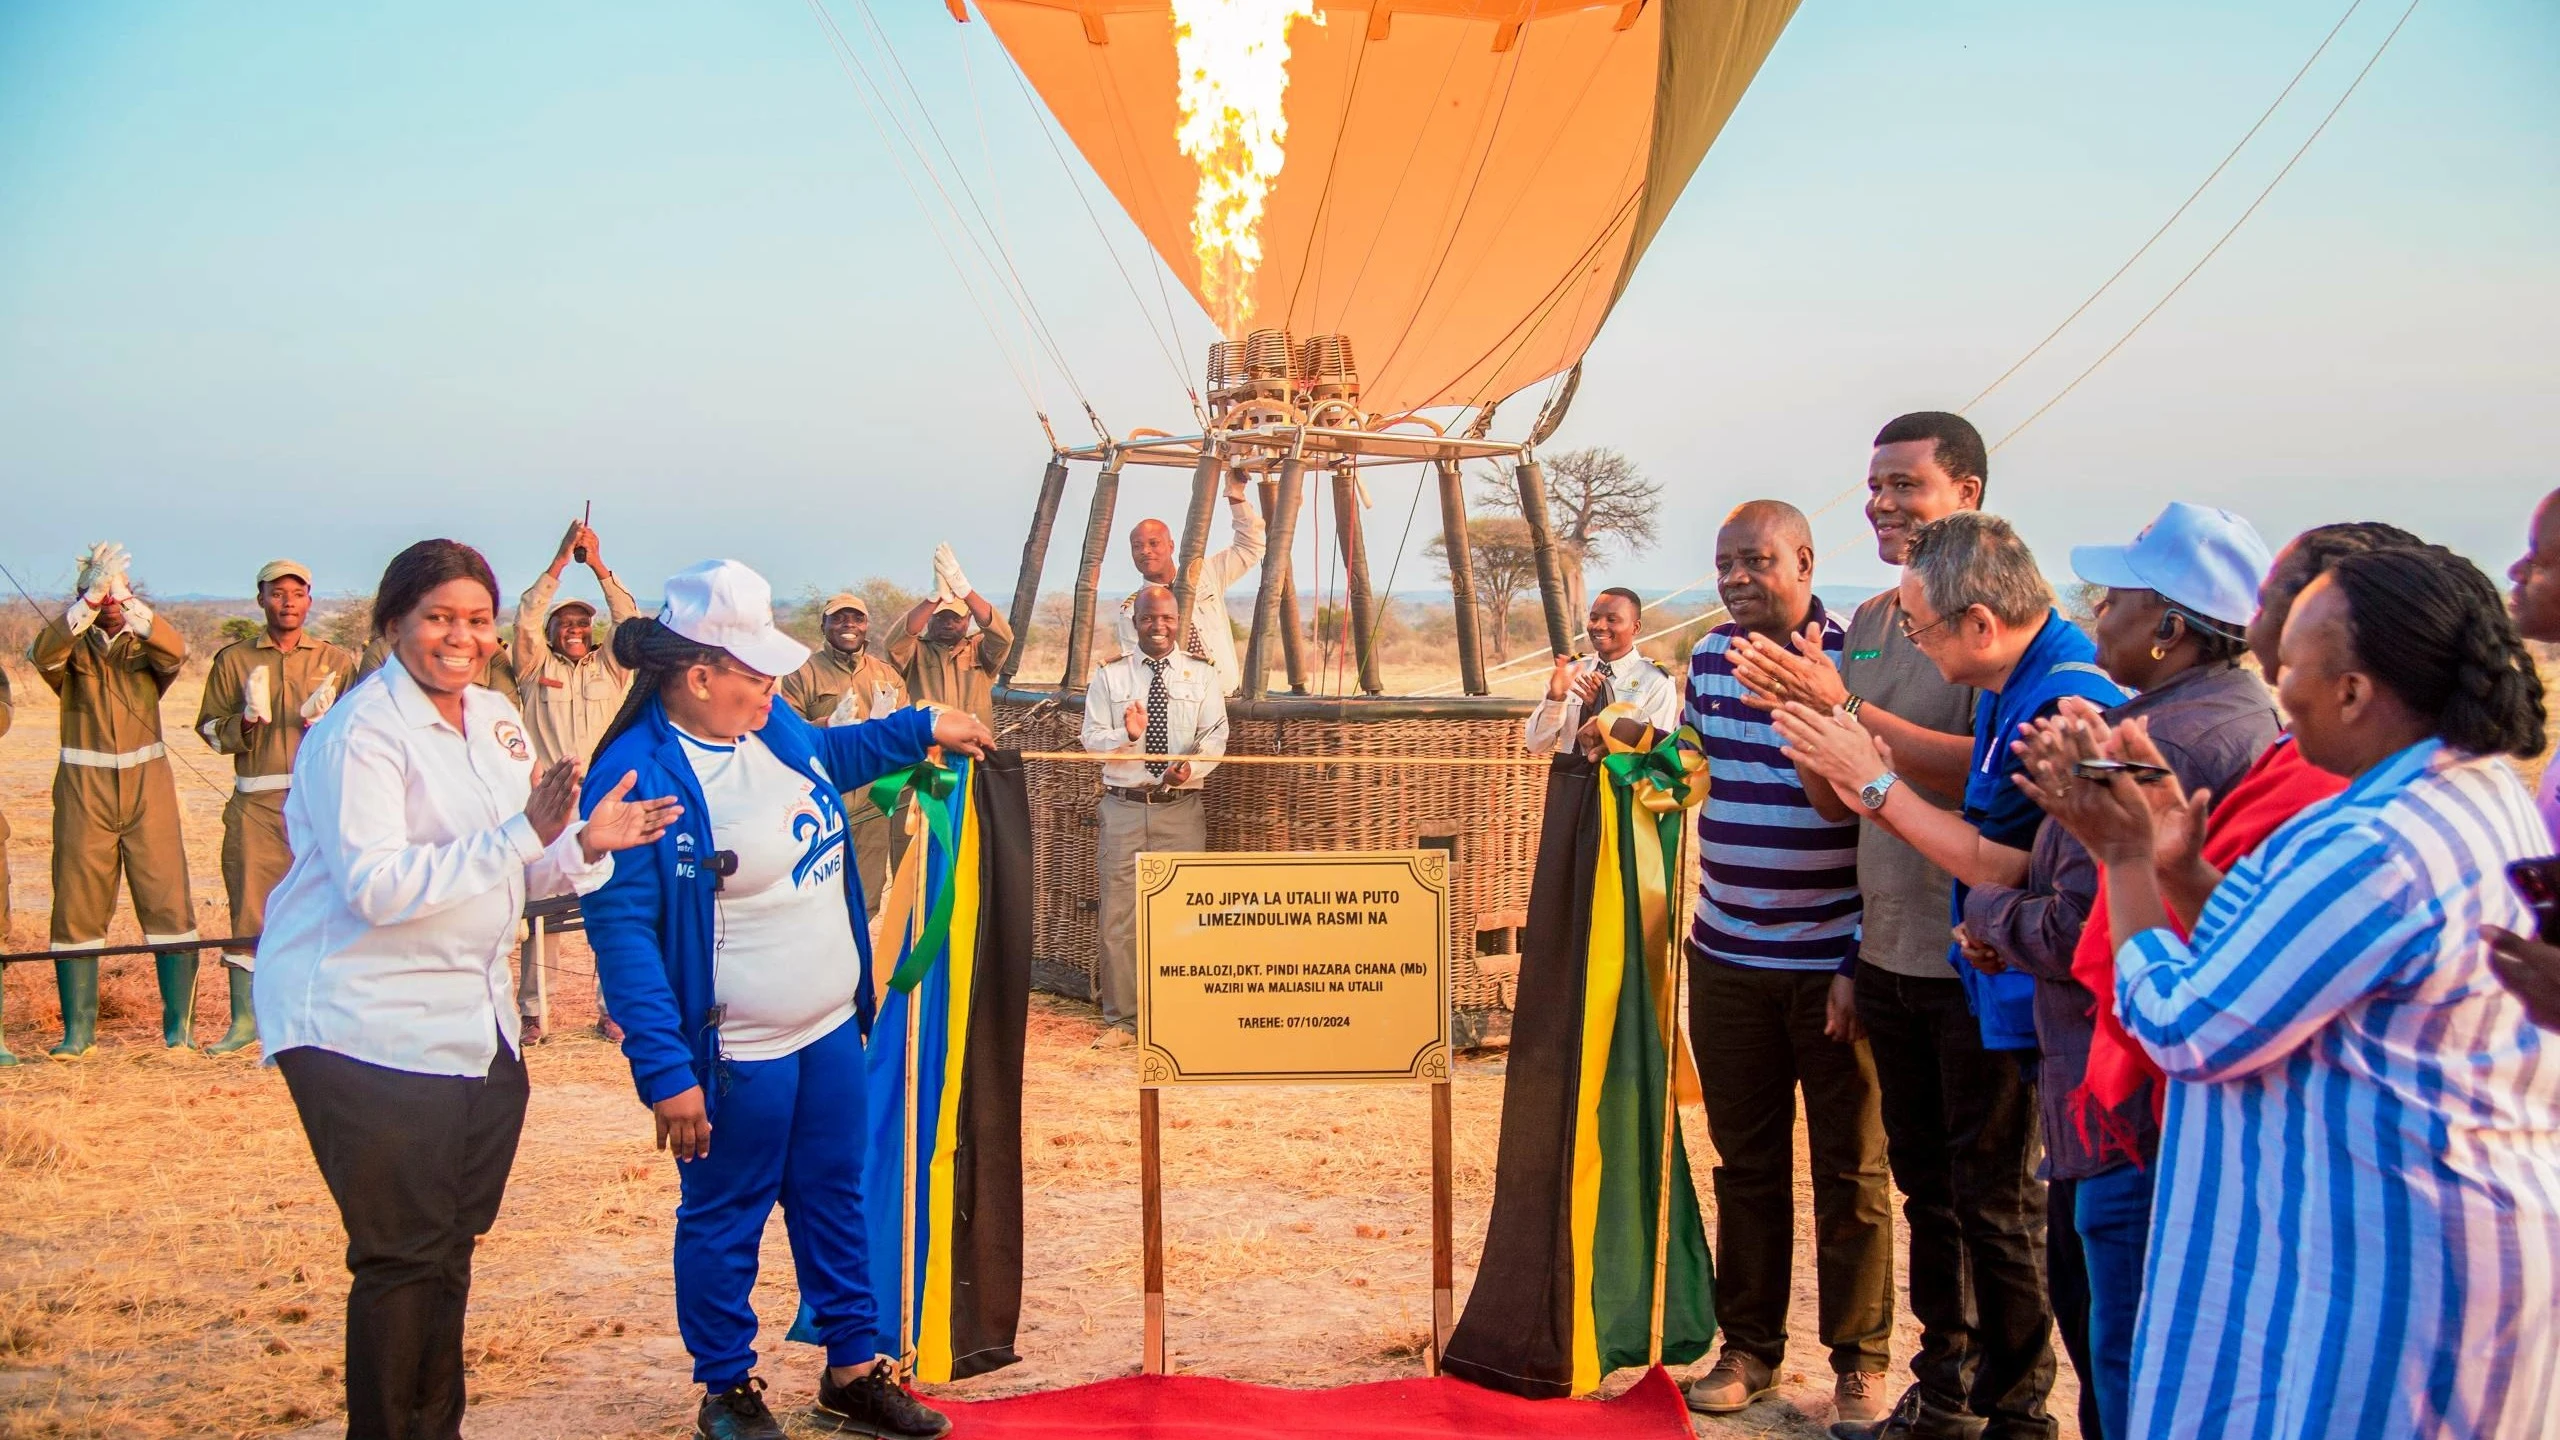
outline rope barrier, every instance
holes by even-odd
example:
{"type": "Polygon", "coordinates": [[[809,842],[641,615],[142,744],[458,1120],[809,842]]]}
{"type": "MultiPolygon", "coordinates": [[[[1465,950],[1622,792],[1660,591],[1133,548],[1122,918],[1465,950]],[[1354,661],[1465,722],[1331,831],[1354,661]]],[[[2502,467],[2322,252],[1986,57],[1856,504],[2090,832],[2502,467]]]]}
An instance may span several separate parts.
{"type": "MultiPolygon", "coordinates": [[[[1224,755],[1211,762],[1220,767],[1235,765],[1363,765],[1389,767],[1515,768],[1548,766],[1553,756],[1483,757],[1444,757],[1397,755],[1335,755],[1316,756],[1304,755],[1270,756],[1224,755]]],[[[1202,761],[1203,756],[1169,754],[1097,753],[1080,751],[1026,751],[1019,754],[1024,761],[1106,764],[1117,763],[1182,763],[1202,761]]]]}

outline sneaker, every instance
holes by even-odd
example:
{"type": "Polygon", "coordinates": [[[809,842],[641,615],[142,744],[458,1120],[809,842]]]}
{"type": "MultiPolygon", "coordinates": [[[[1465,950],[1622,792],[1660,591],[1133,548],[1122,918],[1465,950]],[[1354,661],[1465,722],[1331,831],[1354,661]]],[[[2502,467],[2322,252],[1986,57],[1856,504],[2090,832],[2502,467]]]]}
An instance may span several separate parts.
{"type": "Polygon", "coordinates": [[[732,1389],[718,1394],[706,1394],[699,1408],[694,1433],[697,1440],[785,1440],[785,1433],[761,1395],[766,1387],[760,1377],[751,1376],[732,1389]]]}
{"type": "Polygon", "coordinates": [[[1929,1400],[1917,1384],[1908,1387],[1889,1412],[1872,1424],[1844,1420],[1829,1427],[1831,1440],[1980,1440],[1987,1427],[1987,1420],[1961,1411],[1951,1411],[1929,1400]]]}
{"type": "Polygon", "coordinates": [[[809,1419],[822,1430],[881,1437],[885,1440],[933,1440],[950,1432],[951,1420],[920,1402],[900,1384],[894,1364],[883,1358],[849,1384],[837,1385],[830,1370],[822,1370],[816,1402],[809,1419]]]}
{"type": "Polygon", "coordinates": [[[1886,1414],[1885,1377],[1882,1372],[1851,1371],[1838,1373],[1835,1378],[1835,1411],[1838,1422],[1871,1426],[1886,1414]]]}
{"type": "Polygon", "coordinates": [[[1117,1026],[1106,1027],[1088,1047],[1095,1050],[1114,1050],[1136,1047],[1137,1041],[1134,1031],[1117,1026]]]}
{"type": "Polygon", "coordinates": [[[1728,1347],[1707,1374],[1692,1382],[1687,1392],[1688,1408],[1705,1414],[1727,1414],[1741,1411],[1776,1388],[1773,1367],[1728,1347]]]}

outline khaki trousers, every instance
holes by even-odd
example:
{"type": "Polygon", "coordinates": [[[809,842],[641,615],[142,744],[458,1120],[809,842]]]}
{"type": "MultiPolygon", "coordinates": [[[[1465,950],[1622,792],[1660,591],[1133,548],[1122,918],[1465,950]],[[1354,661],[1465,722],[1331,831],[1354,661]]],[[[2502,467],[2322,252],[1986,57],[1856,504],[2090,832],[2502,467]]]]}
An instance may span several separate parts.
{"type": "MultiPolygon", "coordinates": [[[[292,857],[284,821],[285,790],[233,794],[225,804],[221,868],[234,937],[261,934],[266,900],[290,868],[292,857]]],[[[253,969],[255,944],[225,948],[224,962],[244,969],[253,969]]]]}
{"type": "Polygon", "coordinates": [[[1133,1028],[1137,1018],[1136,893],[1136,856],[1143,851],[1201,851],[1207,849],[1205,806],[1198,791],[1190,791],[1171,803],[1150,805],[1106,794],[1099,799],[1099,952],[1094,989],[1106,1024],[1133,1028]]]}
{"type": "Polygon", "coordinates": [[[119,879],[128,887],[146,944],[192,941],[197,935],[173,778],[165,757],[128,769],[62,764],[54,782],[51,943],[57,947],[94,946],[103,941],[114,912],[119,879]]]}

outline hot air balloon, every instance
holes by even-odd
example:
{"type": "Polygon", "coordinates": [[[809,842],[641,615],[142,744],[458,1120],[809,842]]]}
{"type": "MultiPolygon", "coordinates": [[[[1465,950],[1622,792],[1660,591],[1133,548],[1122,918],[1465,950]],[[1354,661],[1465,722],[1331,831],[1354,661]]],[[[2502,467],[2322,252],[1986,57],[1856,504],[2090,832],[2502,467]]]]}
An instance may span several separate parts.
{"type": "MultiPolygon", "coordinates": [[[[1100,465],[1076,578],[1066,671],[1055,687],[1005,682],[1000,720],[1026,749],[1060,745],[1073,733],[1122,471],[1131,464],[1187,467],[1193,480],[1177,550],[1183,613],[1224,473],[1258,477],[1271,532],[1238,700],[1230,703],[1231,753],[1517,755],[1523,702],[1489,695],[1470,574],[1461,465],[1509,465],[1536,550],[1546,637],[1559,654],[1573,647],[1535,453],[1571,396],[1570,380],[1521,440],[1492,438],[1494,408],[1526,386],[1574,369],[1796,7],[1787,0],[981,0],[974,7],[1088,164],[1225,336],[1208,357],[1199,425],[1056,451],[1043,477],[1013,605],[1015,632],[1026,636],[1070,461],[1100,465]],[[1364,470],[1435,465],[1454,596],[1461,696],[1382,696],[1361,513],[1364,470]],[[1327,473],[1359,695],[1311,696],[1290,554],[1311,470],[1327,473]],[[1293,693],[1270,693],[1275,655],[1293,693]]],[[[1435,843],[1453,851],[1453,990],[1462,1010],[1500,1004],[1512,933],[1522,922],[1542,795],[1537,771],[1513,768],[1378,770],[1228,767],[1209,788],[1212,843],[1224,849],[1400,849],[1435,843]]],[[[1040,954],[1068,963],[1093,953],[1092,775],[1087,767],[1045,766],[1035,775],[1034,814],[1056,818],[1039,838],[1040,954]]],[[[973,19],[965,0],[945,0],[955,20],[973,19]]]]}

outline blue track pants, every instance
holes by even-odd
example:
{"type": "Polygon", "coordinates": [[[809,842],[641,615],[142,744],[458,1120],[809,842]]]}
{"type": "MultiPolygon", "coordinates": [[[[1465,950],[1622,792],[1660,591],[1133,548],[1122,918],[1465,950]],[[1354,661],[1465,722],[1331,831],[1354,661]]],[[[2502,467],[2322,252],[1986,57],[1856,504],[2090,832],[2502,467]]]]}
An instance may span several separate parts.
{"type": "Polygon", "coordinates": [[[729,1063],[729,1080],[711,1098],[712,1137],[708,1156],[680,1165],[681,1196],[674,1242],[674,1276],[680,1333],[695,1361],[693,1378],[716,1393],[742,1383],[754,1369],[757,1320],[751,1302],[763,1233],[777,1199],[783,1207],[801,1296],[813,1314],[830,1365],[856,1365],[874,1357],[875,1301],[868,1287],[862,1180],[866,1112],[863,1046],[858,1025],[850,1019],[789,1057],[729,1063]]]}

